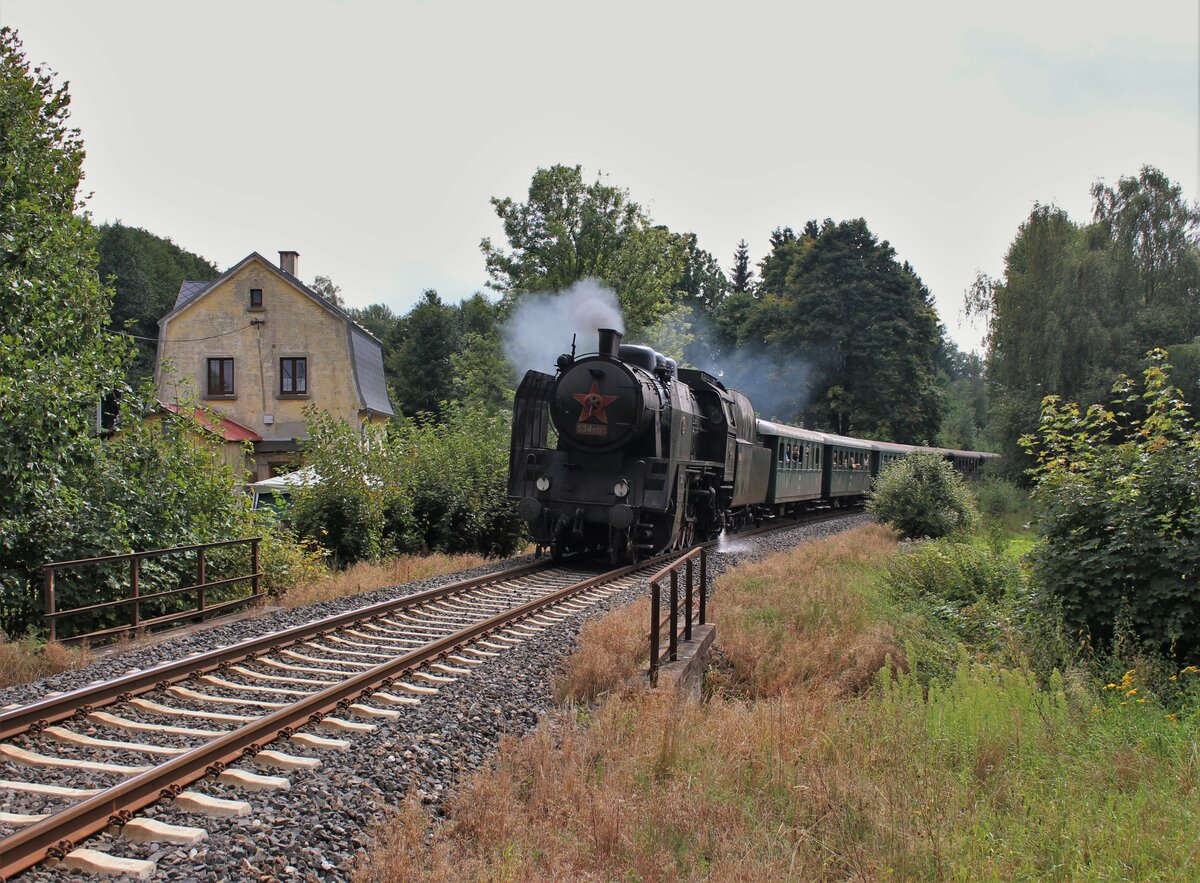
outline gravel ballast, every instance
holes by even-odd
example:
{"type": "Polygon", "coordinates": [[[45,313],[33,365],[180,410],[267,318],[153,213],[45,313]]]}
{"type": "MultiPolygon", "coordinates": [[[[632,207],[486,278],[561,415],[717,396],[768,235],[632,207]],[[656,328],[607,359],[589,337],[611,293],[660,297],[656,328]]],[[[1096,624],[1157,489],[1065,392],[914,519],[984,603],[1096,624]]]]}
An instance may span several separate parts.
{"type": "MultiPolygon", "coordinates": [[[[194,783],[189,790],[248,801],[254,809],[249,817],[218,819],[184,813],[165,800],[141,813],[162,821],[206,828],[210,837],[195,847],[133,843],[106,833],[90,839],[87,846],[125,857],[155,859],[158,880],[346,880],[357,851],[368,845],[368,829],[411,792],[428,804],[438,805],[454,784],[487,761],[503,735],[528,733],[554,705],[550,682],[575,644],[583,622],[648,593],[648,583],[644,580],[527,640],[423,699],[420,705],[403,707],[396,721],[376,720],[375,732],[338,735],[353,743],[349,751],[272,744],[289,753],[321,758],[322,766],[315,770],[284,773],[241,763],[236,766],[290,778],[291,790],[248,792],[207,779],[194,783]]],[[[82,670],[0,691],[0,704],[32,701],[53,690],[67,690],[192,653],[209,650],[355,608],[511,566],[512,561],[230,624],[104,658],[82,670]]],[[[755,536],[724,541],[709,556],[712,577],[731,567],[867,522],[866,515],[852,514],[755,536]]],[[[62,871],[38,868],[19,877],[24,880],[62,880],[62,871]]],[[[712,607],[719,622],[719,594],[712,607]]]]}

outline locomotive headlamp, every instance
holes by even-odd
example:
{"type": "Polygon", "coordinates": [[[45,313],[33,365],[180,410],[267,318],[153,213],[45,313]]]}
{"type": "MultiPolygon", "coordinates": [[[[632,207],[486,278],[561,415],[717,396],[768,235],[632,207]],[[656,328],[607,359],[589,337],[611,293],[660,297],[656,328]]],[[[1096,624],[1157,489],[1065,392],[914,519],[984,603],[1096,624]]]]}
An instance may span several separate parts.
{"type": "Polygon", "coordinates": [[[629,487],[628,482],[624,479],[620,479],[614,486],[613,491],[614,495],[619,498],[623,498],[626,497],[629,491],[629,487]]]}
{"type": "Polygon", "coordinates": [[[544,492],[549,490],[551,483],[549,476],[541,475],[536,480],[536,486],[537,490],[544,492]]]}

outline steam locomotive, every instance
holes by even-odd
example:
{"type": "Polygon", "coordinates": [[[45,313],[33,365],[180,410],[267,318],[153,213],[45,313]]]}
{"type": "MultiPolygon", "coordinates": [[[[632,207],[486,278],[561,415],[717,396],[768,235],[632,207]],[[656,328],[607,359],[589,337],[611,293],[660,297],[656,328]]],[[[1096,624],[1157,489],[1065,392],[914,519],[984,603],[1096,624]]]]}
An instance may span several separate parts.
{"type": "MultiPolygon", "coordinates": [[[[597,353],[559,356],[555,376],[530,369],[522,380],[515,397],[508,492],[538,545],[549,547],[555,559],[570,551],[607,550],[612,562],[631,561],[716,537],[720,532],[814,508],[849,505],[863,500],[875,475],[885,464],[918,448],[823,433],[757,419],[749,398],[704,371],[678,368],[674,361],[645,346],[623,344],[620,331],[600,328],[597,353]]],[[[938,449],[969,479],[977,476],[983,463],[996,454],[938,449]]]]}

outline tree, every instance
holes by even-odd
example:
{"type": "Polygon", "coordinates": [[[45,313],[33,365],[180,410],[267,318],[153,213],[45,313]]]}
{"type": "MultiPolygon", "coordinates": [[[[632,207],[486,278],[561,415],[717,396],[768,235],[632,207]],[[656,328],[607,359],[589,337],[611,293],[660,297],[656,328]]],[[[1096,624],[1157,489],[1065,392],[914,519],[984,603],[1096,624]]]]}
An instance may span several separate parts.
{"type": "Polygon", "coordinates": [[[750,291],[754,272],[750,269],[748,244],[742,238],[736,247],[734,258],[734,265],[731,277],[731,287],[733,292],[740,293],[750,291]]]}
{"type": "Polygon", "coordinates": [[[422,299],[404,319],[403,342],[385,358],[385,367],[389,368],[397,401],[404,414],[411,417],[421,413],[440,414],[443,403],[453,399],[453,365],[451,358],[459,343],[458,317],[456,308],[444,304],[434,289],[424,291],[422,299]]]}
{"type": "Polygon", "coordinates": [[[773,367],[786,381],[787,399],[778,404],[778,419],[797,420],[816,429],[910,442],[930,442],[940,427],[942,406],[936,379],[936,362],[942,335],[929,291],[909,265],[899,263],[889,243],[877,240],[862,219],[836,223],[826,220],[816,236],[789,237],[790,230],[776,232],[777,246],[764,262],[762,296],[752,303],[738,333],[739,346],[756,348],[760,353],[753,366],[755,377],[773,367]]]}
{"type": "Polygon", "coordinates": [[[1145,167],[1137,178],[1122,178],[1115,189],[1098,183],[1093,188],[1095,222],[1080,226],[1057,207],[1036,205],[1006,253],[1003,279],[980,278],[967,294],[967,313],[984,317],[987,334],[987,372],[989,388],[989,433],[999,441],[1004,458],[1002,466],[1015,478],[1032,464],[1018,439],[1036,424],[1040,401],[1049,394],[1069,399],[1102,402],[1108,397],[1111,376],[1136,372],[1147,349],[1185,344],[1200,333],[1200,250],[1196,209],[1183,201],[1181,191],[1156,169],[1145,167]]]}
{"type": "Polygon", "coordinates": [[[628,328],[636,332],[648,326],[673,300],[672,294],[684,272],[686,242],[663,226],[656,226],[625,189],[606,184],[600,179],[585,185],[581,167],[558,165],[535,171],[525,203],[518,203],[510,198],[492,198],[492,204],[502,223],[509,247],[507,251],[485,238],[481,243],[492,285],[510,302],[527,292],[561,290],[584,278],[596,278],[616,290],[628,328]]]}
{"type": "Polygon", "coordinates": [[[93,230],[77,197],[84,151],[78,131],[68,127],[70,97],[65,86],[55,86],[51,72],[30,69],[15,31],[0,28],[0,363],[0,559],[0,607],[23,604],[45,555],[72,533],[74,517],[88,505],[70,492],[72,478],[88,459],[94,442],[89,433],[99,399],[119,387],[129,343],[106,334],[112,295],[98,277],[93,230]]]}
{"type": "Polygon", "coordinates": [[[683,271],[675,287],[685,305],[710,315],[717,310],[730,290],[729,282],[715,257],[707,251],[699,247],[697,237],[693,232],[681,236],[685,248],[683,271]]]}
{"type": "Polygon", "coordinates": [[[916,451],[888,465],[877,478],[868,496],[867,511],[879,520],[890,523],[906,538],[938,538],[972,526],[979,518],[970,494],[959,475],[941,454],[931,451],[916,451]]]}
{"type": "Polygon", "coordinates": [[[373,334],[386,347],[395,332],[399,317],[385,304],[372,304],[360,309],[352,309],[348,312],[354,320],[373,334]]]}
{"type": "Polygon", "coordinates": [[[344,301],[340,294],[341,288],[332,282],[331,278],[327,276],[318,275],[310,285],[310,289],[329,302],[340,308],[345,306],[344,301]]]}
{"type": "Polygon", "coordinates": [[[1124,636],[1192,662],[1200,648],[1200,483],[1200,431],[1172,384],[1164,350],[1149,352],[1142,389],[1123,376],[1112,389],[1111,406],[1096,403],[1085,410],[1051,395],[1044,400],[1037,432],[1021,439],[1035,460],[1033,498],[1038,509],[1042,540],[1031,555],[1041,604],[1060,614],[1072,636],[1081,635],[1098,647],[1124,636]]]}
{"type": "Polygon", "coordinates": [[[219,269],[207,260],[178,246],[168,238],[160,237],[141,228],[129,227],[117,222],[100,226],[97,231],[98,271],[101,279],[113,287],[114,295],[111,311],[111,328],[135,335],[136,353],[129,375],[130,384],[135,384],[154,375],[159,319],[172,309],[181,284],[185,280],[212,280],[219,276],[219,269]]]}

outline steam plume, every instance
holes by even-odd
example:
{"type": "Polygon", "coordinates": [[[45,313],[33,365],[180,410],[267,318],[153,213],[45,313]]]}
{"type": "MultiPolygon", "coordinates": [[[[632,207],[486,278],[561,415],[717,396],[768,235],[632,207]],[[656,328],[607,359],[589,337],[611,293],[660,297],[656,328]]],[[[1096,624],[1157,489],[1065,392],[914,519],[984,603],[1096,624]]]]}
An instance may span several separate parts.
{"type": "Polygon", "coordinates": [[[597,333],[600,328],[613,328],[623,332],[624,324],[615,292],[594,279],[585,279],[560,292],[525,295],[502,330],[506,356],[520,377],[528,368],[551,373],[558,355],[570,349],[572,334],[577,335],[579,352],[594,352],[597,345],[597,333]]]}

